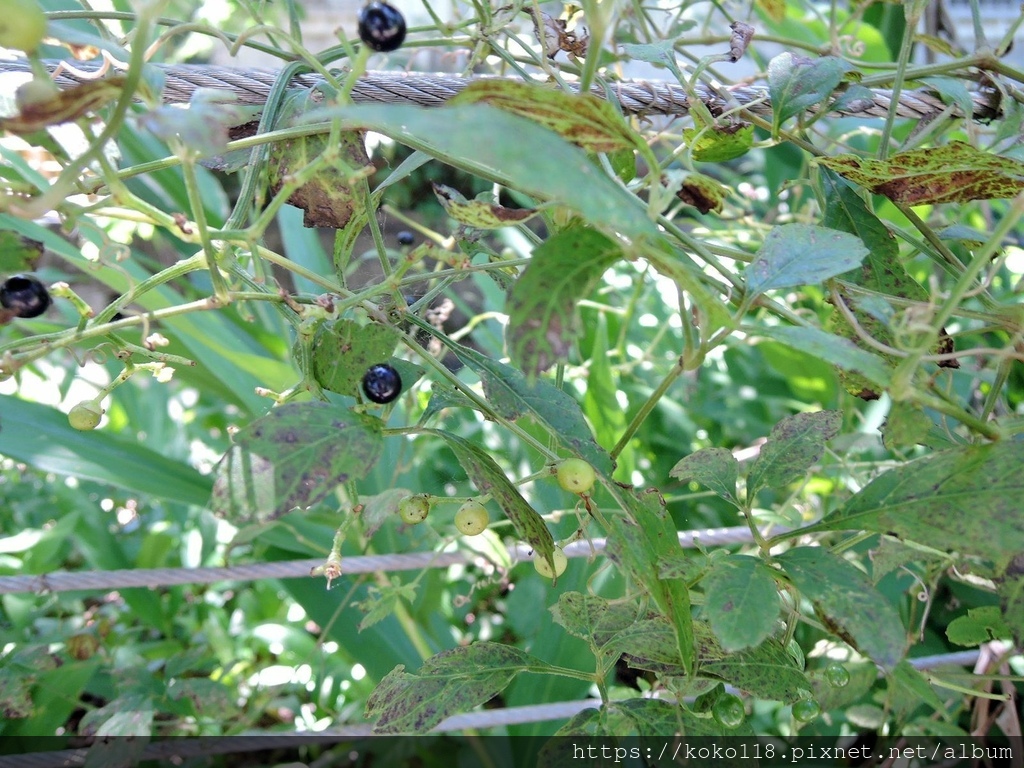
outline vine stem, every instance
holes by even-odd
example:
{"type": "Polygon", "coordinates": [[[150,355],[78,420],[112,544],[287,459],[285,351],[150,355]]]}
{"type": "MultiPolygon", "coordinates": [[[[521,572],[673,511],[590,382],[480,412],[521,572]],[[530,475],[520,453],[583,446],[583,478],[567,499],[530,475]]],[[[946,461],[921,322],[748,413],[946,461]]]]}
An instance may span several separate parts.
{"type": "Polygon", "coordinates": [[[624,449],[659,401],[679,376],[686,370],[685,360],[681,356],[671,370],[634,416],[617,442],[610,452],[613,461],[624,449]]]}

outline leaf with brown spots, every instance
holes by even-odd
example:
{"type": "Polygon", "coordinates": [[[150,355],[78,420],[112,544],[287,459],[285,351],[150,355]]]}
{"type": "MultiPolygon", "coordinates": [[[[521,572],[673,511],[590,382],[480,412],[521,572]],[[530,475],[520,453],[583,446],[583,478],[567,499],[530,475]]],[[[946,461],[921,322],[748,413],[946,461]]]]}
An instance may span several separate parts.
{"type": "Polygon", "coordinates": [[[912,150],[897,154],[886,160],[867,159],[852,155],[842,155],[818,161],[857,184],[896,202],[911,205],[966,202],[981,199],[1003,199],[1013,197],[1024,189],[1024,162],[983,151],[963,142],[953,142],[944,146],[912,150]]]}
{"type": "Polygon", "coordinates": [[[383,678],[366,703],[366,718],[376,719],[373,732],[380,734],[424,734],[449,716],[467,711],[488,701],[507,687],[514,677],[527,669],[545,666],[543,662],[514,647],[491,642],[479,642],[472,645],[446,650],[426,660],[417,673],[407,673],[400,664],[383,678]]]}
{"type": "Polygon", "coordinates": [[[588,297],[605,270],[622,257],[621,248],[612,240],[593,229],[578,227],[559,232],[533,251],[530,263],[512,288],[507,303],[509,323],[506,335],[510,357],[531,379],[557,363],[566,361],[582,330],[579,315],[579,301],[588,297]]]}
{"type": "Polygon", "coordinates": [[[611,152],[626,148],[637,148],[642,141],[610,103],[589,94],[575,95],[537,85],[505,80],[484,80],[473,83],[449,101],[447,105],[462,105],[481,102],[490,104],[500,109],[529,119],[555,132],[583,149],[594,152],[611,152]]]}
{"type": "Polygon", "coordinates": [[[444,185],[432,182],[433,191],[447,214],[461,224],[479,229],[493,229],[513,225],[527,220],[537,214],[537,209],[513,209],[483,200],[468,200],[456,190],[444,185]]]}
{"type": "Polygon", "coordinates": [[[859,530],[886,532],[931,547],[984,558],[1003,566],[1024,550],[1024,528],[1021,524],[1020,500],[1024,492],[1024,442],[1004,442],[999,444],[979,445],[937,453],[886,471],[849,500],[844,507],[829,515],[812,530],[859,530]]]}
{"type": "Polygon", "coordinates": [[[319,503],[339,484],[366,476],[379,459],[383,444],[381,419],[326,403],[286,403],[237,432],[235,443],[218,465],[211,503],[213,511],[231,521],[272,520],[298,507],[303,508],[319,503]]]}
{"type": "Polygon", "coordinates": [[[771,634],[779,614],[780,604],[777,588],[770,569],[757,558],[743,555],[729,555],[712,559],[710,569],[701,583],[705,594],[704,612],[718,640],[728,653],[759,645],[771,634]]]}

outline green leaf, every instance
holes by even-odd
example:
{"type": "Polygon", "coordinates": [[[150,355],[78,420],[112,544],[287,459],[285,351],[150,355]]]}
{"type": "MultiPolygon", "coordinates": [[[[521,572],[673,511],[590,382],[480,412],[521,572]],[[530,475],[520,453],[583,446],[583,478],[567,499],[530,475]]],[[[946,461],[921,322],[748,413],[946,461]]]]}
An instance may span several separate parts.
{"type": "Polygon", "coordinates": [[[68,423],[66,415],[52,408],[3,394],[0,398],[0,454],[47,472],[104,483],[159,498],[202,506],[209,501],[211,481],[186,464],[175,461],[139,443],[120,439],[102,430],[83,432],[72,429],[68,423]]]}
{"type": "MultiPolygon", "coordinates": [[[[598,312],[593,331],[594,343],[590,353],[590,366],[586,380],[586,391],[583,398],[583,410],[593,428],[597,443],[602,446],[613,446],[628,424],[626,414],[616,400],[618,390],[617,381],[609,355],[608,323],[604,312],[598,312]]],[[[632,445],[627,445],[617,458],[615,475],[618,479],[627,480],[632,476],[636,453],[632,445]]]]}
{"type": "Polygon", "coordinates": [[[568,633],[587,641],[595,648],[599,648],[612,639],[615,634],[630,626],[639,618],[638,609],[634,604],[617,601],[610,601],[594,595],[585,595],[571,590],[560,595],[557,603],[549,608],[554,621],[565,629],[568,633]]]}
{"type": "Polygon", "coordinates": [[[1012,629],[1014,638],[1019,645],[1024,644],[1024,551],[1014,557],[1003,574],[995,580],[1002,610],[1007,624],[1012,629]]]}
{"type": "Polygon", "coordinates": [[[480,376],[486,396],[496,411],[504,418],[515,420],[527,414],[535,418],[570,451],[587,461],[601,474],[610,474],[613,468],[611,458],[595,441],[579,405],[571,395],[547,382],[539,379],[531,383],[521,371],[480,354],[474,350],[452,343],[447,344],[464,364],[480,376]]]}
{"type": "Polygon", "coordinates": [[[1010,629],[1003,617],[999,606],[984,606],[974,609],[968,609],[967,615],[958,617],[949,623],[946,629],[946,635],[950,642],[963,646],[974,646],[994,640],[1006,639],[1011,636],[1010,629]]]}
{"type": "Polygon", "coordinates": [[[748,496],[752,496],[764,487],[781,488],[803,477],[806,473],[823,455],[826,442],[837,435],[842,422],[842,413],[838,411],[820,411],[812,413],[800,413],[786,417],[774,426],[748,475],[748,496]]]}
{"type": "Polygon", "coordinates": [[[708,488],[731,503],[736,504],[736,487],[739,465],[738,461],[728,449],[713,447],[699,450],[679,461],[669,472],[670,476],[685,482],[693,481],[708,488]]]}
{"type": "Polygon", "coordinates": [[[828,362],[840,369],[862,375],[873,384],[884,388],[891,377],[891,372],[882,356],[861,349],[848,340],[817,328],[807,327],[767,326],[757,328],[754,332],[758,335],[768,337],[785,345],[812,355],[828,362]]]}
{"type": "Polygon", "coordinates": [[[868,252],[861,239],[848,233],[813,225],[794,223],[774,227],[766,237],[754,261],[745,271],[748,291],[753,295],[774,289],[816,284],[857,267],[868,252]]]}
{"type": "Polygon", "coordinates": [[[932,420],[918,404],[905,401],[898,401],[893,403],[882,427],[882,437],[884,446],[891,451],[918,445],[927,445],[928,436],[933,426],[932,420]]]}
{"type": "Polygon", "coordinates": [[[706,129],[690,128],[683,130],[684,140],[689,144],[694,161],[723,163],[746,154],[753,147],[754,129],[751,124],[738,124],[730,126],[712,126],[706,129]]]}
{"type": "Polygon", "coordinates": [[[655,491],[639,493],[631,489],[621,489],[614,485],[609,487],[623,509],[629,512],[630,517],[614,515],[609,517],[608,555],[639,587],[648,591],[661,612],[669,621],[675,636],[675,663],[681,665],[688,673],[693,670],[695,653],[693,628],[688,587],[682,579],[659,579],[658,564],[663,558],[670,558],[681,550],[678,535],[671,516],[667,512],[663,498],[655,491]]]}
{"type": "Polygon", "coordinates": [[[432,431],[445,440],[473,483],[481,494],[490,494],[512,523],[519,538],[529,544],[536,552],[549,561],[554,572],[553,560],[554,541],[542,517],[523,497],[485,450],[468,441],[443,431],[432,431]]]}
{"type": "Polygon", "coordinates": [[[907,641],[905,630],[897,612],[884,596],[875,589],[867,575],[846,560],[818,547],[797,547],[778,556],[777,560],[798,589],[814,604],[816,613],[825,621],[828,628],[887,670],[893,669],[903,657],[907,641]]]}
{"type": "Polygon", "coordinates": [[[361,324],[348,318],[323,324],[316,330],[311,349],[311,366],[314,379],[326,390],[358,398],[362,378],[369,366],[388,361],[394,351],[399,338],[398,332],[391,327],[377,323],[361,324]]]}
{"type": "Polygon", "coordinates": [[[710,569],[702,582],[705,594],[704,613],[724,650],[732,652],[759,645],[772,631],[779,614],[780,604],[775,581],[770,570],[757,558],[739,555],[712,558],[710,569]]]}
{"type": "Polygon", "coordinates": [[[416,674],[404,672],[404,665],[399,665],[382,680],[367,701],[366,716],[376,720],[374,732],[379,734],[426,733],[447,717],[469,710],[486,702],[502,691],[516,675],[531,667],[541,666],[542,662],[511,646],[488,642],[477,642],[472,645],[444,651],[426,660],[416,674]]]}
{"type": "Polygon", "coordinates": [[[565,362],[581,333],[578,302],[589,295],[604,272],[622,256],[621,249],[616,243],[593,229],[585,228],[572,228],[555,235],[534,250],[529,264],[513,286],[506,305],[509,319],[506,335],[511,361],[526,373],[529,380],[558,362],[565,362]]]}
{"type": "Polygon", "coordinates": [[[785,51],[771,60],[768,66],[768,79],[773,115],[773,135],[777,135],[782,124],[791,117],[823,103],[833,92],[851,66],[839,58],[830,56],[808,59],[785,51]]]}
{"type": "Polygon", "coordinates": [[[381,419],[325,403],[286,403],[250,424],[235,435],[235,444],[218,464],[211,504],[214,512],[232,521],[254,518],[261,521],[272,520],[297,507],[309,507],[321,501],[340,484],[365,477],[379,459],[383,445],[381,419]]]}
{"type": "Polygon", "coordinates": [[[658,230],[636,197],[600,171],[590,160],[586,152],[532,121],[485,104],[474,104],[430,109],[396,104],[367,104],[320,110],[305,117],[303,123],[339,119],[342,129],[363,128],[373,130],[470,172],[517,189],[537,198],[566,205],[594,225],[633,239],[645,237],[659,238],[658,230]]]}
{"type": "Polygon", "coordinates": [[[592,152],[613,152],[619,149],[635,148],[642,140],[629,126],[625,119],[610,102],[589,94],[569,94],[563,91],[514,80],[484,79],[470,84],[447,103],[453,106],[480,103],[490,104],[504,111],[526,118],[547,128],[580,147],[592,152]]]}
{"type": "Polygon", "coordinates": [[[1003,565],[1024,549],[1024,527],[1020,523],[1020,499],[1024,494],[1024,442],[1004,442],[996,444],[974,446],[941,452],[886,471],[858,493],[839,509],[814,526],[814,530],[863,530],[885,532],[938,549],[982,557],[1003,565]]]}
{"type": "Polygon", "coordinates": [[[946,705],[942,697],[938,695],[932,685],[922,672],[914,667],[909,661],[903,659],[890,674],[886,700],[890,709],[901,719],[907,717],[920,707],[923,703],[937,711],[942,711],[946,705]]]}
{"type": "Polygon", "coordinates": [[[1024,162],[980,150],[964,142],[952,142],[943,146],[922,148],[895,154],[885,160],[867,159],[848,154],[821,159],[820,163],[874,193],[883,195],[896,202],[912,205],[965,202],[980,199],[999,199],[1015,197],[1024,187],[1024,162]]]}
{"type": "Polygon", "coordinates": [[[468,200],[456,190],[445,185],[432,182],[432,187],[435,195],[447,214],[461,224],[478,229],[493,229],[513,225],[527,220],[538,213],[536,208],[518,209],[508,208],[487,200],[468,200]]]}
{"type": "Polygon", "coordinates": [[[44,249],[43,243],[8,230],[0,230],[0,274],[8,275],[19,272],[32,271],[37,261],[42,257],[44,249]]]}

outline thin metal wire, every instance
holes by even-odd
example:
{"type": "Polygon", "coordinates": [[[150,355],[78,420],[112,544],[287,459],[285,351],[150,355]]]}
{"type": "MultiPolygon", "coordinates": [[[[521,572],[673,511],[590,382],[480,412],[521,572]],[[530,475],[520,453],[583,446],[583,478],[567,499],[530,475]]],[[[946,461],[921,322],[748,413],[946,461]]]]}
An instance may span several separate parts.
{"type": "MultiPolygon", "coordinates": [[[[164,100],[169,103],[187,103],[198,88],[210,88],[232,92],[240,104],[257,105],[265,103],[278,72],[261,69],[241,69],[212,65],[154,64],[165,76],[164,100]]],[[[357,103],[408,103],[429,107],[441,106],[471,83],[488,78],[484,76],[466,77],[441,74],[369,71],[359,78],[352,92],[352,100],[357,103]]],[[[626,113],[642,115],[686,115],[689,110],[689,99],[684,88],[676,83],[652,81],[625,81],[611,84],[614,95],[626,113]]],[[[771,113],[769,92],[766,87],[745,85],[712,89],[699,83],[695,88],[696,95],[715,114],[741,105],[764,116],[771,113]]],[[[947,105],[935,94],[926,90],[901,92],[896,106],[896,117],[924,120],[946,112],[963,117],[959,107],[947,105]]],[[[854,99],[829,114],[844,116],[879,118],[888,115],[893,93],[887,90],[871,90],[871,98],[854,99]]],[[[993,90],[972,92],[975,118],[988,119],[998,115],[998,93],[993,90]]],[[[74,70],[61,67],[55,82],[63,89],[94,78],[98,68],[76,63],[74,70]]],[[[29,64],[24,58],[0,62],[0,72],[29,72],[29,64]]],[[[298,75],[293,82],[298,87],[310,87],[322,81],[318,75],[298,75]]],[[[590,91],[603,99],[607,96],[603,88],[596,86],[590,91]]],[[[60,62],[50,60],[47,65],[52,72],[60,62]]]]}
{"type": "MultiPolygon", "coordinates": [[[[130,588],[153,588],[189,584],[206,584],[224,581],[250,581],[274,578],[308,578],[312,569],[324,565],[324,558],[234,565],[222,567],[137,569],[126,570],[63,572],[44,574],[0,577],[0,594],[67,592],[72,591],[99,591],[130,588]]],[[[475,562],[480,556],[464,551],[383,554],[347,557],[342,560],[341,568],[344,575],[414,570],[475,562]]],[[[693,548],[698,540],[703,547],[751,542],[753,538],[748,527],[734,527],[685,531],[678,533],[682,547],[693,548]]],[[[606,539],[597,539],[592,542],[578,541],[565,547],[566,557],[585,557],[605,551],[606,539]]],[[[512,560],[528,559],[533,553],[527,545],[517,544],[508,548],[512,560]]]]}

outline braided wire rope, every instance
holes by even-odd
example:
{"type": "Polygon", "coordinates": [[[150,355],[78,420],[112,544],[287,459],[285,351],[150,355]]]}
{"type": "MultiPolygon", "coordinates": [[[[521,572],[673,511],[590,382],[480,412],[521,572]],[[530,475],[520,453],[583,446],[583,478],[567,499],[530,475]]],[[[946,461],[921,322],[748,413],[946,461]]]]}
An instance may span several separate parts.
{"type": "MultiPolygon", "coordinates": [[[[176,585],[213,583],[223,581],[250,581],[264,579],[309,577],[311,570],[324,564],[324,558],[235,565],[223,567],[142,569],[70,572],[0,577],[0,594],[35,593],[108,590],[131,588],[155,588],[176,585]]],[[[379,572],[402,571],[474,563],[479,556],[466,551],[403,553],[344,557],[341,563],[341,574],[346,575],[379,572]]],[[[679,533],[680,544],[687,549],[702,546],[718,546],[753,542],[751,531],[745,526],[684,531],[679,533]]],[[[567,557],[584,557],[605,552],[607,539],[589,541],[572,542],[563,549],[567,557]]],[[[516,544],[509,547],[509,556],[515,561],[529,558],[533,552],[526,544],[516,544]]]]}
{"type": "MultiPolygon", "coordinates": [[[[216,89],[232,93],[241,105],[259,105],[265,103],[278,74],[272,70],[235,68],[203,64],[154,64],[165,76],[164,100],[168,103],[187,103],[195,91],[202,88],[216,89]]],[[[495,78],[488,76],[463,76],[429,73],[368,71],[357,80],[351,95],[354,103],[402,103],[430,107],[440,106],[474,82],[495,78]]],[[[656,81],[625,81],[610,83],[610,90],[625,112],[640,115],[680,116],[689,113],[689,100],[685,88],[676,83],[656,81]]],[[[769,90],[764,86],[743,85],[715,88],[697,83],[693,91],[714,114],[739,106],[764,116],[771,113],[769,90]]],[[[945,104],[937,95],[925,90],[901,91],[895,105],[896,117],[926,120],[945,112],[964,117],[959,107],[945,104]]],[[[894,104],[892,90],[870,90],[871,98],[854,98],[829,114],[870,118],[885,117],[894,104]]],[[[65,88],[96,79],[100,70],[95,66],[70,66],[62,62],[47,61],[47,68],[57,72],[55,83],[65,88]]],[[[998,93],[992,90],[972,92],[975,118],[991,118],[998,115],[998,93]]],[[[0,72],[30,72],[27,60],[0,61],[0,72]]],[[[293,81],[296,87],[311,87],[323,81],[319,75],[297,75],[293,81]]],[[[605,99],[608,93],[600,86],[594,86],[590,92],[605,99]]]]}

